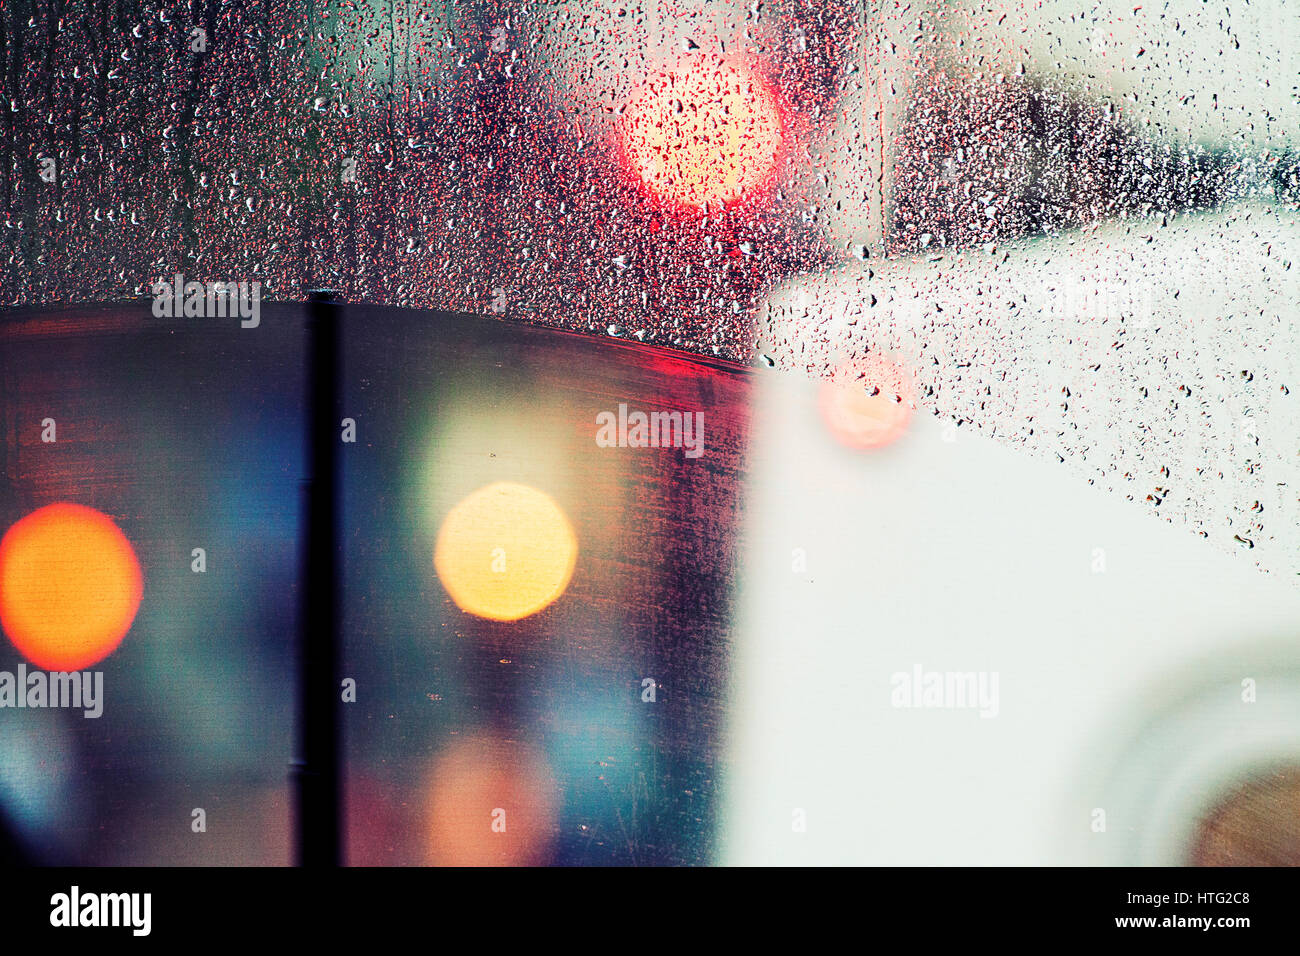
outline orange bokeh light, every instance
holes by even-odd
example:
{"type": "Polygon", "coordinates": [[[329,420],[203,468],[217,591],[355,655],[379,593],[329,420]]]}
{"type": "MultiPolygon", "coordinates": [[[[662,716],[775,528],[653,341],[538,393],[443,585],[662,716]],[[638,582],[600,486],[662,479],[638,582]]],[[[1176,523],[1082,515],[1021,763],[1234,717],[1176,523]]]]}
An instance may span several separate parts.
{"type": "Polygon", "coordinates": [[[553,603],[566,589],[574,571],[578,547],[573,528],[561,508],[547,494],[521,483],[497,482],[477,490],[455,505],[444,519],[435,544],[434,568],[450,597],[462,610],[491,620],[514,621],[534,614],[553,603]]]}
{"type": "Polygon", "coordinates": [[[746,196],[767,181],[775,169],[782,138],[782,121],[777,99],[766,82],[740,64],[702,57],[682,67],[657,74],[648,81],[624,111],[621,128],[622,148],[631,167],[655,195],[689,207],[700,207],[707,203],[724,203],[746,196]]]}
{"type": "Polygon", "coordinates": [[[842,367],[820,387],[819,405],[823,419],[831,433],[841,444],[858,449],[878,448],[894,441],[905,431],[911,416],[912,391],[908,377],[901,367],[876,353],[871,353],[867,358],[842,367]]]}
{"type": "Polygon", "coordinates": [[[18,651],[34,665],[52,672],[84,669],[104,659],[117,648],[133,622],[143,594],[143,576],[133,548],[118,526],[106,515],[78,504],[60,503],[41,508],[16,522],[0,540],[0,624],[18,651]]]}
{"type": "Polygon", "coordinates": [[[552,772],[540,755],[518,742],[477,733],[457,740],[438,756],[429,777],[428,858],[432,865],[461,866],[539,865],[545,863],[557,829],[556,818],[558,795],[552,772]]]}

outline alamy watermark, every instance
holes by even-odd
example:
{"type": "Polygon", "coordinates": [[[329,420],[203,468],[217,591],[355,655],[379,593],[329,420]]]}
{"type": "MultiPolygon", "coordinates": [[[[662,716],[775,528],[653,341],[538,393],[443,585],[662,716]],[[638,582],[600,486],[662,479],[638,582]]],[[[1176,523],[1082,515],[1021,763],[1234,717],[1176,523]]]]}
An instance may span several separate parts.
{"type": "Polygon", "coordinates": [[[597,432],[596,445],[605,448],[682,448],[686,458],[700,458],[704,450],[704,412],[656,411],[648,413],[637,410],[629,412],[626,403],[619,403],[618,412],[602,411],[596,415],[597,432]]]}
{"type": "Polygon", "coordinates": [[[926,671],[918,662],[910,672],[896,672],[891,677],[891,705],[896,708],[935,709],[978,709],[982,718],[996,717],[999,712],[999,672],[926,671]]]}
{"type": "Polygon", "coordinates": [[[1046,314],[1053,317],[1070,319],[1129,320],[1138,328],[1148,328],[1152,320],[1154,293],[1151,285],[1144,282],[1119,283],[1111,281],[1084,282],[1071,275],[1058,277],[1053,283],[1043,282],[1042,295],[1046,314]]]}
{"type": "Polygon", "coordinates": [[[153,284],[153,316],[161,318],[199,317],[212,318],[241,317],[241,328],[256,328],[260,323],[261,281],[236,281],[186,282],[182,273],[176,273],[173,281],[159,280],[153,284]]]}
{"type": "Polygon", "coordinates": [[[84,718],[99,718],[103,710],[103,673],[99,671],[73,672],[45,672],[37,670],[28,673],[25,664],[19,663],[17,673],[0,670],[0,708],[82,708],[84,718]]]}
{"type": "Polygon", "coordinates": [[[149,936],[151,930],[151,892],[105,893],[82,892],[79,886],[73,885],[67,893],[57,893],[51,896],[50,926],[58,928],[99,927],[115,927],[130,928],[135,937],[149,936]]]}

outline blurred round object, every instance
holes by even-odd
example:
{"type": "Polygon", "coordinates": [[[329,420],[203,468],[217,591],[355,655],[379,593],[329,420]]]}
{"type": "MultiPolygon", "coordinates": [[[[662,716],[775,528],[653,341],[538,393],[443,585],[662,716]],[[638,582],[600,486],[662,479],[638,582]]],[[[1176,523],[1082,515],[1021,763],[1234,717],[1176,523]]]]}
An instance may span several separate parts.
{"type": "Polygon", "coordinates": [[[850,448],[863,449],[878,448],[893,442],[905,431],[911,416],[912,391],[905,372],[899,365],[876,353],[870,353],[866,358],[840,367],[820,385],[819,407],[824,422],[837,441],[850,448]]]}
{"type": "Polygon", "coordinates": [[[1190,864],[1200,866],[1300,866],[1300,766],[1292,765],[1263,771],[1241,781],[1208,810],[1200,822],[1190,854],[1190,864]]]}
{"type": "Polygon", "coordinates": [[[535,613],[552,604],[567,588],[576,562],[577,540],[571,525],[560,507],[545,493],[520,483],[498,482],[475,491],[452,508],[442,523],[435,547],[435,570],[450,596],[459,608],[477,616],[500,621],[514,621],[535,613]]]}
{"type": "Polygon", "coordinates": [[[558,794],[552,771],[540,755],[531,748],[511,740],[485,734],[476,734],[456,740],[437,757],[429,776],[428,859],[431,865],[462,866],[542,865],[547,862],[556,827],[558,794]]]}
{"type": "Polygon", "coordinates": [[[143,594],[143,579],[139,563],[128,539],[108,516],[85,506],[59,502],[39,509],[16,522],[0,541],[0,623],[14,645],[27,660],[41,668],[59,672],[79,670],[100,662],[117,648],[133,622],[143,594]]]}
{"type": "Polygon", "coordinates": [[[781,143],[782,125],[777,99],[764,80],[742,64],[711,58],[699,58],[654,75],[637,93],[623,115],[621,133],[623,151],[632,169],[656,196],[690,208],[750,197],[773,176],[781,143]]]}
{"type": "Polygon", "coordinates": [[[1107,830],[1090,841],[1104,864],[1145,866],[1236,865],[1287,858],[1294,861],[1300,827],[1294,812],[1300,801],[1300,747],[1300,672],[1279,667],[1276,662],[1295,648],[1276,648],[1257,654],[1237,650],[1228,661],[1201,664],[1197,673],[1212,675],[1188,691],[1180,692],[1143,722],[1112,729],[1106,740],[1119,739],[1125,744],[1113,762],[1088,774],[1098,785],[1089,798],[1106,813],[1107,830]]]}

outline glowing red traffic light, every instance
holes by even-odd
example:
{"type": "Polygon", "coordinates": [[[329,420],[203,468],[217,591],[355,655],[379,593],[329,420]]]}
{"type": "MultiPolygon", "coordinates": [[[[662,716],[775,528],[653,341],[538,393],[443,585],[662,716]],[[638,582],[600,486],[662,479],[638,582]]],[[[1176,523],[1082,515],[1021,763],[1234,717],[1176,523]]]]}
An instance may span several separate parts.
{"type": "Polygon", "coordinates": [[[682,206],[696,207],[746,198],[765,187],[775,171],[782,140],[782,121],[777,97],[764,79],[742,64],[702,57],[682,66],[656,74],[637,93],[624,112],[620,133],[623,153],[630,168],[653,194],[682,206]]]}

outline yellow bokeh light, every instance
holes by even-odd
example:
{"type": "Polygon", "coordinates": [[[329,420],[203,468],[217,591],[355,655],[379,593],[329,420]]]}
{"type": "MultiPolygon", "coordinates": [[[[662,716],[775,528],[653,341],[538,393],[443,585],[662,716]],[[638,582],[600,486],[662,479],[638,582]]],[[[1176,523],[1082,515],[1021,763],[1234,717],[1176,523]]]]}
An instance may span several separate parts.
{"type": "Polygon", "coordinates": [[[40,508],[14,524],[0,541],[0,623],[16,648],[31,662],[52,672],[86,669],[114,651],[131,626],[143,595],[143,581],[140,566],[129,541],[109,516],[77,504],[61,503],[40,508]]]}
{"type": "Polygon", "coordinates": [[[548,495],[526,485],[499,481],[475,491],[452,508],[441,525],[435,548],[434,565],[442,584],[458,607],[474,615],[500,621],[514,621],[535,613],[553,603],[567,588],[576,563],[577,540],[566,515],[548,495]]]}

